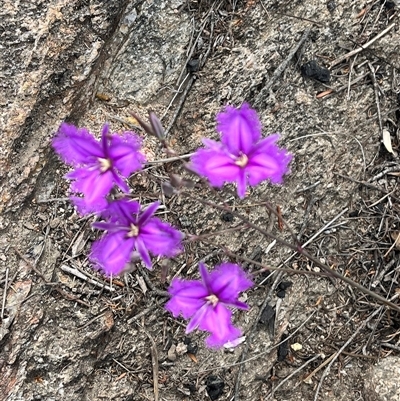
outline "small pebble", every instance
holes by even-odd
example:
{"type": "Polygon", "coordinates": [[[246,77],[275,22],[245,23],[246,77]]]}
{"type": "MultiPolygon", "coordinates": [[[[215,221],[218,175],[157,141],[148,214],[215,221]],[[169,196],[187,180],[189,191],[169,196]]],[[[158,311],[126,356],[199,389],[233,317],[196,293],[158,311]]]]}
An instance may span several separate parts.
{"type": "Polygon", "coordinates": [[[56,217],[57,218],[55,218],[51,220],[49,226],[50,224],[50,228],[54,229],[55,228],[60,224],[60,219],[56,217]]]}
{"type": "Polygon", "coordinates": [[[182,342],[180,342],[176,347],[176,353],[179,357],[180,356],[187,353],[187,345],[182,342]]]}
{"type": "Polygon", "coordinates": [[[168,351],[167,356],[168,359],[173,362],[174,361],[175,361],[177,357],[176,354],[176,346],[173,344],[168,351]]]}

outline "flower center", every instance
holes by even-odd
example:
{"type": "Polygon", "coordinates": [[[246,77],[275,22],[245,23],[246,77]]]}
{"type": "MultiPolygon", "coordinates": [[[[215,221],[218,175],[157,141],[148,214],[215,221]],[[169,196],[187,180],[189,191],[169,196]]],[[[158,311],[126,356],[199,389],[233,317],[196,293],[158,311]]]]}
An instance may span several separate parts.
{"type": "Polygon", "coordinates": [[[110,159],[100,158],[98,158],[98,160],[100,164],[100,171],[103,173],[110,169],[112,165],[110,159]]]}
{"type": "Polygon", "coordinates": [[[246,166],[248,162],[248,158],[246,154],[242,154],[236,159],[235,164],[238,165],[240,167],[244,167],[246,166]]]}
{"type": "Polygon", "coordinates": [[[209,302],[209,303],[213,305],[213,307],[215,307],[219,301],[218,297],[216,295],[212,294],[204,298],[209,302]]]}
{"type": "Polygon", "coordinates": [[[139,235],[139,228],[133,224],[130,225],[130,230],[127,235],[129,238],[136,237],[139,235]]]}

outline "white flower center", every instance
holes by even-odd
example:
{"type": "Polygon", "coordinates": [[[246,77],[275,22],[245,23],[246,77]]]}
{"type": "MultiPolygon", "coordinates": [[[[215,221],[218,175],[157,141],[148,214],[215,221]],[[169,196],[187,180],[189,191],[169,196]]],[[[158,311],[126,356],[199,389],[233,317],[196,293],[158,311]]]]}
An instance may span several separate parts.
{"type": "Polygon", "coordinates": [[[98,160],[100,164],[100,171],[103,173],[110,169],[112,165],[110,159],[100,158],[98,158],[98,160]]]}
{"type": "Polygon", "coordinates": [[[235,164],[238,165],[240,167],[245,167],[248,163],[248,158],[246,154],[242,154],[236,159],[235,164]]]}
{"type": "Polygon", "coordinates": [[[139,235],[139,228],[133,224],[130,225],[130,230],[127,235],[129,238],[136,237],[139,235]]]}
{"type": "Polygon", "coordinates": [[[204,298],[209,302],[209,303],[213,305],[213,307],[215,307],[219,301],[218,297],[216,295],[212,294],[204,298]]]}

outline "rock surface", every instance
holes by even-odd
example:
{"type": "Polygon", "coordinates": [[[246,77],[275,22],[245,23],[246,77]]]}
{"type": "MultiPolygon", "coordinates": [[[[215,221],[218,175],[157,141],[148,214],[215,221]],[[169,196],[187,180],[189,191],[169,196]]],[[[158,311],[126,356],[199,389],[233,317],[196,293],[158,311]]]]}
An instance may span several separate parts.
{"type": "Polygon", "coordinates": [[[365,388],[364,393],[366,401],[396,401],[400,400],[400,359],[396,356],[391,356],[379,361],[376,365],[372,367],[365,379],[365,388]]]}
{"type": "MultiPolygon", "coordinates": [[[[5,0],[0,10],[0,18],[4,27],[0,42],[1,49],[0,70],[0,129],[2,136],[0,143],[0,212],[18,210],[31,194],[33,183],[47,161],[49,140],[59,125],[72,111],[79,109],[80,114],[85,109],[77,106],[81,92],[95,66],[101,64],[101,52],[107,39],[119,20],[119,15],[123,10],[124,0],[110,2],[74,0],[32,1],[16,1],[5,0]]],[[[0,222],[0,229],[5,228],[9,222],[3,218],[0,222]]],[[[89,90],[85,95],[85,102],[90,101],[91,95],[89,90]]]]}
{"type": "Polygon", "coordinates": [[[149,105],[152,100],[157,104],[166,87],[174,87],[181,71],[185,66],[187,45],[190,41],[191,29],[189,15],[179,11],[183,1],[174,1],[165,2],[144,2],[140,7],[140,12],[134,2],[129,5],[122,18],[119,30],[113,36],[111,45],[114,50],[113,54],[109,54],[100,74],[99,91],[111,95],[116,102],[130,102],[136,104],[149,105]]]}

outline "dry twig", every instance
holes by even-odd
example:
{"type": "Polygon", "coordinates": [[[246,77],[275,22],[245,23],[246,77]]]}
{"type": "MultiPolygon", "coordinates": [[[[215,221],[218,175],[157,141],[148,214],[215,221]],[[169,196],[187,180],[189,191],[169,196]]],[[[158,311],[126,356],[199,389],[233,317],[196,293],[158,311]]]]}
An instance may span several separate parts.
{"type": "Polygon", "coordinates": [[[8,282],[9,268],[7,268],[6,271],[5,284],[4,288],[2,304],[1,314],[0,316],[2,322],[4,319],[4,313],[6,300],[6,296],[8,287],[8,282]]]}
{"type": "MultiPolygon", "coordinates": [[[[261,228],[256,224],[253,223],[244,216],[238,213],[228,206],[226,205],[219,205],[201,198],[195,197],[188,192],[181,191],[181,194],[194,200],[202,204],[218,210],[227,211],[245,223],[251,228],[261,233],[266,237],[277,241],[277,243],[290,249],[305,257],[327,273],[327,275],[336,278],[357,289],[365,294],[370,296],[380,303],[385,305],[392,309],[400,312],[400,307],[378,294],[370,290],[354,281],[325,265],[317,258],[307,252],[304,247],[312,238],[303,245],[297,244],[295,245],[276,236],[266,230],[261,228]]],[[[346,212],[348,209],[347,207],[342,213],[346,212]]],[[[315,235],[319,235],[319,231],[318,233],[315,235]]],[[[274,212],[273,208],[271,211],[274,212]]]]}
{"type": "MultiPolygon", "coordinates": [[[[337,352],[332,355],[334,356],[330,358],[330,361],[321,377],[314,397],[314,401],[317,401],[320,389],[325,378],[328,374],[332,365],[349,344],[351,343],[358,334],[376,315],[382,312],[384,306],[381,306],[373,312],[369,317],[362,322],[351,336],[337,352]]],[[[390,298],[390,302],[394,301],[394,300],[400,296],[400,293],[394,295],[394,296],[390,298]]]]}
{"type": "Polygon", "coordinates": [[[97,281],[96,281],[89,277],[84,274],[80,271],[75,268],[71,267],[68,266],[63,264],[60,267],[61,270],[70,274],[74,275],[74,276],[79,278],[82,280],[101,288],[114,293],[115,289],[114,288],[103,284],[97,281]]]}
{"type": "Polygon", "coordinates": [[[260,92],[257,96],[254,102],[255,106],[259,106],[263,98],[267,95],[269,90],[275,83],[284,70],[286,69],[289,63],[299,49],[304,43],[307,39],[310,33],[310,28],[307,28],[303,34],[300,40],[291,50],[286,58],[277,68],[274,72],[271,78],[266,85],[262,88],[260,92]]]}
{"type": "Polygon", "coordinates": [[[379,96],[379,92],[378,85],[376,81],[375,71],[371,63],[369,62],[368,61],[368,66],[370,70],[370,76],[373,84],[375,97],[375,101],[376,105],[378,118],[380,133],[380,137],[383,138],[383,127],[381,114],[380,107],[379,96]]]}
{"type": "Polygon", "coordinates": [[[76,302],[86,306],[86,307],[90,307],[90,304],[89,304],[74,296],[66,292],[59,287],[60,283],[54,283],[47,281],[43,274],[38,270],[34,264],[34,263],[30,262],[19,250],[15,248],[13,248],[14,250],[21,259],[25,261],[31,270],[35,272],[43,281],[45,285],[50,286],[58,292],[67,299],[72,300],[76,302]]]}
{"type": "Polygon", "coordinates": [[[153,380],[154,396],[154,400],[157,401],[159,400],[158,376],[159,371],[157,347],[155,342],[151,335],[142,327],[141,326],[142,329],[150,340],[152,345],[151,346],[151,353],[153,372],[153,380]]]}
{"type": "Polygon", "coordinates": [[[397,24],[393,23],[390,25],[385,29],[368,42],[364,45],[359,45],[360,47],[349,52],[333,61],[330,66],[332,67],[338,64],[344,60],[361,52],[361,51],[366,49],[377,40],[384,36],[387,33],[397,24]]]}
{"type": "Polygon", "coordinates": [[[319,354],[315,355],[315,356],[308,360],[298,368],[290,374],[277,385],[271,392],[267,397],[266,399],[273,397],[274,393],[285,383],[291,378],[306,367],[308,365],[312,362],[319,358],[321,358],[321,355],[319,354]]]}

